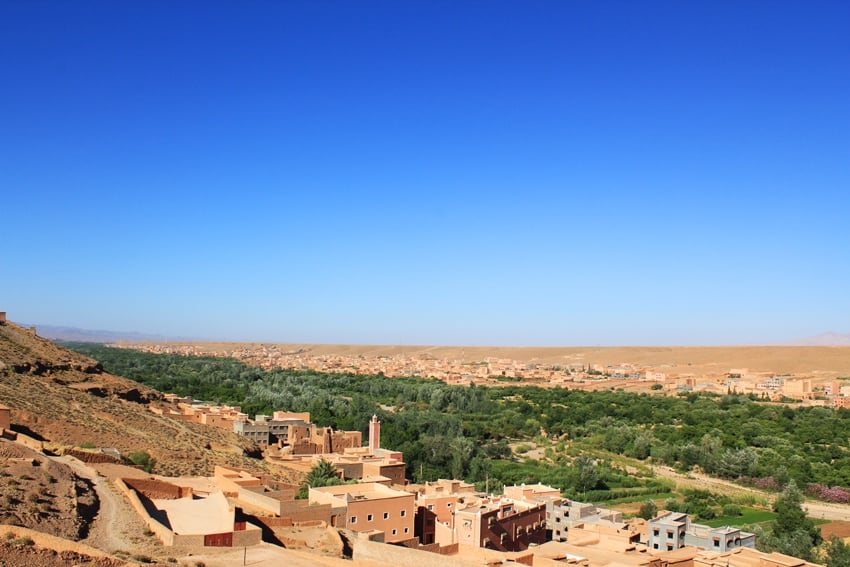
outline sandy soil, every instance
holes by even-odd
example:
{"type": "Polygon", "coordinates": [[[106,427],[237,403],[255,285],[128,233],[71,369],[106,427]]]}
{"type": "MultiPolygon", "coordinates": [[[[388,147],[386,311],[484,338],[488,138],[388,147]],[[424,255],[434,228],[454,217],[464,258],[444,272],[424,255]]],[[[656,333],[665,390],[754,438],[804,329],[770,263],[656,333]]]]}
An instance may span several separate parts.
{"type": "Polygon", "coordinates": [[[27,527],[37,531],[75,540],[87,536],[89,520],[98,508],[98,500],[89,483],[76,476],[70,468],[26,447],[7,440],[0,440],[0,523],[27,527]]]}

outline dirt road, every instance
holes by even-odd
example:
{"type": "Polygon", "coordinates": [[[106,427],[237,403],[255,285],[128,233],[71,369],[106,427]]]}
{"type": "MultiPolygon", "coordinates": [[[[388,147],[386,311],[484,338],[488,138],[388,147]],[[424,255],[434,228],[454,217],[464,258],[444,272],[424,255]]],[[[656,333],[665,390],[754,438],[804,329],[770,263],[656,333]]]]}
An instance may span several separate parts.
{"type": "Polygon", "coordinates": [[[99,499],[99,508],[98,513],[91,526],[88,536],[83,542],[96,548],[111,552],[128,549],[127,538],[121,536],[126,530],[128,518],[124,509],[124,503],[117,495],[113,493],[107,480],[99,475],[96,471],[74,457],[66,456],[53,457],[54,461],[64,464],[71,468],[77,476],[90,480],[99,499]]]}

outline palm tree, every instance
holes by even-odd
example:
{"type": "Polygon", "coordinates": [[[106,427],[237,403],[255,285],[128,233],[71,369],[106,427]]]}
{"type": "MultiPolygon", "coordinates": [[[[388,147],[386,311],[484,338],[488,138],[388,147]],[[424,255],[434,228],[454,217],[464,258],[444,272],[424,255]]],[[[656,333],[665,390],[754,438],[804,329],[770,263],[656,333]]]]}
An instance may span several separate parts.
{"type": "Polygon", "coordinates": [[[330,461],[320,460],[306,475],[300,486],[299,497],[306,498],[309,492],[309,488],[338,485],[342,483],[337,469],[330,461]]]}

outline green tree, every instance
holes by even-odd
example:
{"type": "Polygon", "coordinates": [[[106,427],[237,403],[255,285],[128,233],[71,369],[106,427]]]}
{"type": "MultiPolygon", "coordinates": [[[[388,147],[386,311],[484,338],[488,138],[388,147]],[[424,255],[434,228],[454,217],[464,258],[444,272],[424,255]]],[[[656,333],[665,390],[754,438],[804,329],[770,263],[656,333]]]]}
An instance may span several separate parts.
{"type": "Polygon", "coordinates": [[[807,517],[802,507],[804,497],[792,479],[775,502],[773,507],[778,516],[772,523],[770,531],[761,538],[759,546],[763,551],[775,551],[810,561],[815,561],[814,549],[822,540],[822,536],[812,520],[807,517]]]}
{"type": "Polygon", "coordinates": [[[638,512],[638,517],[648,520],[655,518],[657,514],[658,510],[657,506],[654,501],[650,499],[643,503],[640,508],[638,512]]]}
{"type": "Polygon", "coordinates": [[[309,492],[309,488],[313,488],[343,484],[335,466],[328,461],[321,460],[308,472],[301,484],[298,497],[302,499],[307,497],[309,492]]]}
{"type": "Polygon", "coordinates": [[[600,480],[600,475],[595,460],[591,457],[586,455],[582,455],[573,460],[573,483],[577,492],[584,494],[589,490],[596,488],[600,480]]]}
{"type": "Polygon", "coordinates": [[[825,546],[823,561],[827,567],[850,567],[850,545],[846,544],[842,538],[832,535],[825,546]]]}

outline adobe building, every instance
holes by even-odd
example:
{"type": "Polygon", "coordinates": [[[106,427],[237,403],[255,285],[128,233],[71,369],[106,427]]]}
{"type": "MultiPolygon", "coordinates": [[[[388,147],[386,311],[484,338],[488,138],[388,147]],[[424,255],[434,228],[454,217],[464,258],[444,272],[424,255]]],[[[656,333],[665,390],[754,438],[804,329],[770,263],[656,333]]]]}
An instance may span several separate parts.
{"type": "Polygon", "coordinates": [[[0,311],[0,325],[5,325],[6,323],[6,312],[4,311],[0,311]]]}
{"type": "Polygon", "coordinates": [[[544,503],[532,504],[504,497],[494,497],[482,500],[455,512],[455,523],[458,543],[462,546],[482,547],[502,551],[523,551],[533,544],[543,544],[546,540],[546,508],[544,503]]]}
{"type": "Polygon", "coordinates": [[[330,427],[318,427],[311,423],[309,413],[276,412],[271,416],[257,414],[253,421],[246,419],[232,422],[232,431],[253,441],[263,448],[276,445],[286,454],[297,455],[321,455],[335,453],[341,453],[350,448],[360,448],[362,444],[362,434],[358,431],[335,431],[330,427]]]}
{"type": "Polygon", "coordinates": [[[374,413],[369,424],[369,451],[374,454],[380,449],[380,422],[374,413]]]}
{"type": "Polygon", "coordinates": [[[344,524],[338,519],[334,521],[334,525],[344,525],[349,529],[356,532],[382,532],[384,543],[398,543],[414,540],[414,523],[415,503],[413,494],[393,489],[377,483],[364,483],[360,484],[309,488],[309,504],[329,505],[333,508],[342,508],[346,511],[344,524]]]}
{"type": "Polygon", "coordinates": [[[11,430],[11,411],[9,407],[0,404],[0,430],[11,430]]]}
{"type": "Polygon", "coordinates": [[[135,479],[124,478],[116,480],[116,485],[125,495],[151,531],[167,546],[242,547],[256,545],[261,542],[262,529],[248,522],[237,521],[235,510],[221,491],[212,492],[204,498],[194,498],[197,494],[192,488],[152,479],[135,479]]]}
{"type": "Polygon", "coordinates": [[[437,544],[441,546],[448,546],[456,543],[454,513],[457,509],[465,506],[467,499],[476,499],[474,485],[458,480],[449,480],[441,479],[434,482],[427,482],[423,484],[406,486],[405,490],[415,494],[417,507],[414,533],[422,545],[437,544]]]}

